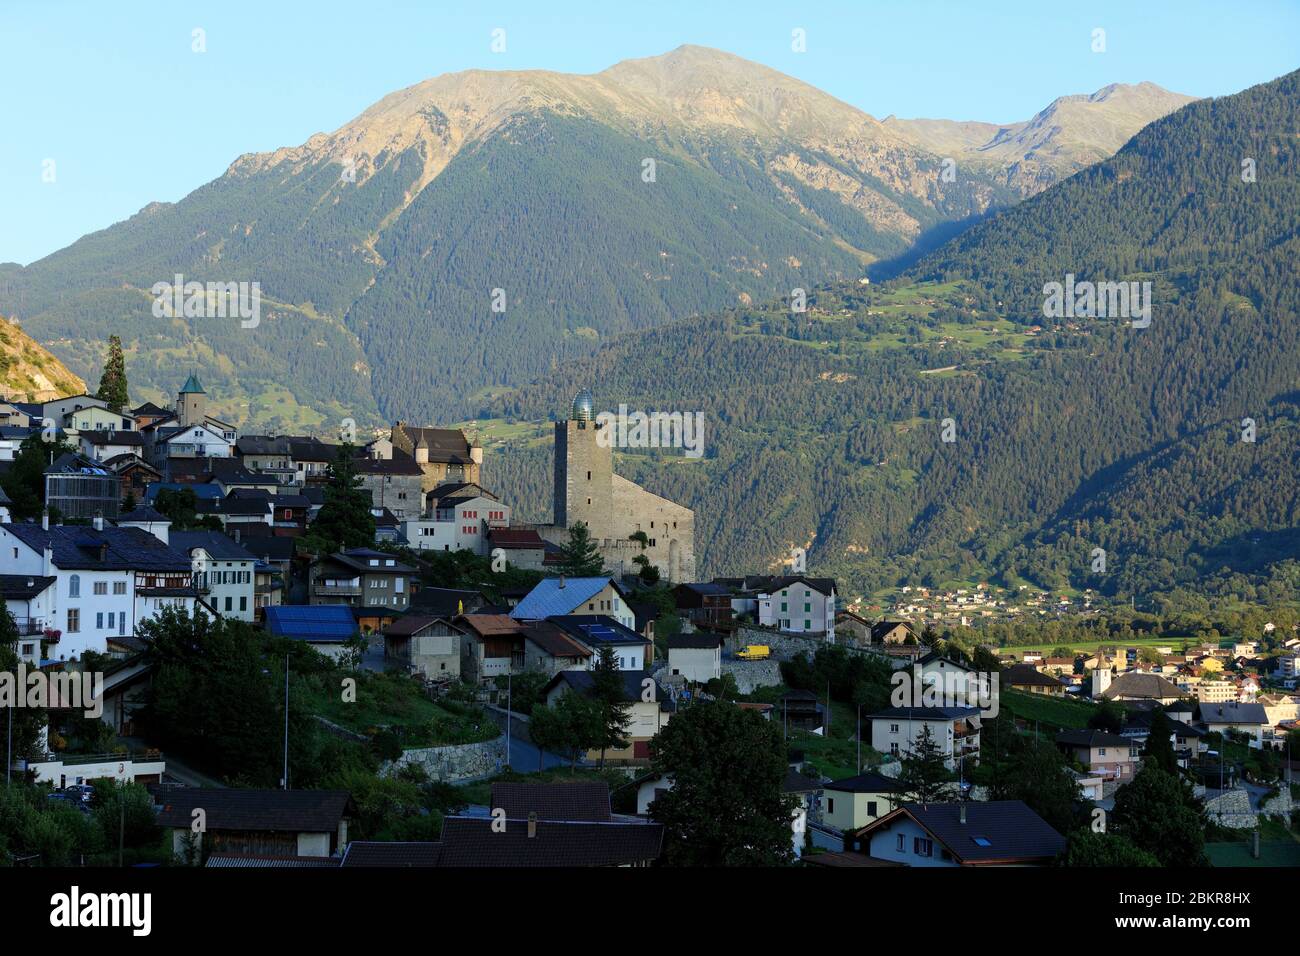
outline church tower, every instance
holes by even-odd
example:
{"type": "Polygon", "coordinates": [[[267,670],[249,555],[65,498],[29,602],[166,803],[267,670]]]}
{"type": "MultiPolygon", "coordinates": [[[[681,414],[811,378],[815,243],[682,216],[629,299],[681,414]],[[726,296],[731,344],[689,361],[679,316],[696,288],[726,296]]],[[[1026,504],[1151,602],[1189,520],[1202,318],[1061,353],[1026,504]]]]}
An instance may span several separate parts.
{"type": "Polygon", "coordinates": [[[568,420],[555,422],[554,485],[554,523],[557,528],[567,529],[579,522],[585,523],[596,540],[611,537],[610,519],[612,514],[612,449],[608,441],[603,448],[598,440],[599,427],[595,417],[593,396],[589,390],[583,389],[574,399],[568,420]]]}
{"type": "Polygon", "coordinates": [[[191,373],[178,395],[176,410],[178,423],[182,426],[189,426],[203,423],[206,416],[206,394],[198,380],[196,374],[191,373]]]}

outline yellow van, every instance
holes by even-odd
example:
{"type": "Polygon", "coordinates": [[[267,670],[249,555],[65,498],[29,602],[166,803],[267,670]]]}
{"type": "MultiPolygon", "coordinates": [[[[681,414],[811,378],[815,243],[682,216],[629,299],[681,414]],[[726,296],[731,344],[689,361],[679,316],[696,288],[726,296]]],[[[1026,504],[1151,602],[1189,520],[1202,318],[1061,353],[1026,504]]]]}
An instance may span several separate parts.
{"type": "Polygon", "coordinates": [[[738,652],[736,656],[740,659],[749,660],[760,660],[767,659],[770,655],[770,648],[766,645],[749,645],[738,652]]]}

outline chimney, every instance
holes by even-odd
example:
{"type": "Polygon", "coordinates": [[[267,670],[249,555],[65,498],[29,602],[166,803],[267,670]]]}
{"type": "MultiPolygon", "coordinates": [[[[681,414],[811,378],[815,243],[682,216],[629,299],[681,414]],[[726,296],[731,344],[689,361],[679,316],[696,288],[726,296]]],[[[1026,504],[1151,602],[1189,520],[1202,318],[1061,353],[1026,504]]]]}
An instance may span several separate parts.
{"type": "Polygon", "coordinates": [[[959,820],[960,824],[965,825],[967,822],[967,815],[966,802],[962,800],[959,805],[959,820]]]}
{"type": "Polygon", "coordinates": [[[49,514],[48,509],[43,508],[41,520],[42,529],[48,531],[49,527],[49,514]]]}
{"type": "Polygon", "coordinates": [[[564,573],[560,573],[558,588],[563,590],[566,586],[566,582],[564,573]]]}
{"type": "Polygon", "coordinates": [[[537,825],[538,816],[536,812],[530,812],[528,819],[528,838],[532,839],[536,837],[537,825]]]}
{"type": "Polygon", "coordinates": [[[51,574],[53,558],[53,551],[52,544],[47,541],[44,546],[43,551],[43,567],[42,576],[49,577],[51,574]]]}

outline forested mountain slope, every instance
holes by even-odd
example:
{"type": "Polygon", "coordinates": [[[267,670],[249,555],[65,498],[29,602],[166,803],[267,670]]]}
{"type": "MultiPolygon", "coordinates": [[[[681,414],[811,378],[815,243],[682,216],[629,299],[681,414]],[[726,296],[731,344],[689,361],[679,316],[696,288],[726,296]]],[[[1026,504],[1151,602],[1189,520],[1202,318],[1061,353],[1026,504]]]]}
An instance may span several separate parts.
{"type": "MultiPolygon", "coordinates": [[[[591,385],[600,404],[702,411],[711,425],[706,459],[627,456],[624,467],[699,510],[697,548],[709,573],[766,566],[811,541],[811,562],[867,591],[891,584],[998,578],[1050,587],[1095,588],[1112,595],[1171,593],[1192,582],[1211,592],[1293,587],[1297,580],[1297,395],[1300,391],[1300,160],[1300,73],[1232,96],[1194,104],[1145,128],[1119,154],[972,229],[885,287],[850,284],[820,290],[809,313],[791,316],[786,302],[679,323],[612,343],[590,361],[497,400],[485,413],[531,419],[557,412],[579,385],[591,385]],[[1152,282],[1151,324],[1143,329],[1121,318],[1045,318],[1044,285],[1069,273],[1081,280],[1152,282]],[[1094,571],[1096,548],[1106,550],[1105,571],[1094,571]],[[1242,181],[1246,158],[1254,160],[1253,181],[1242,181]],[[952,442],[943,441],[943,419],[952,419],[952,442]]],[[[488,480],[527,497],[540,483],[548,449],[535,445],[489,457],[488,480]]]]}

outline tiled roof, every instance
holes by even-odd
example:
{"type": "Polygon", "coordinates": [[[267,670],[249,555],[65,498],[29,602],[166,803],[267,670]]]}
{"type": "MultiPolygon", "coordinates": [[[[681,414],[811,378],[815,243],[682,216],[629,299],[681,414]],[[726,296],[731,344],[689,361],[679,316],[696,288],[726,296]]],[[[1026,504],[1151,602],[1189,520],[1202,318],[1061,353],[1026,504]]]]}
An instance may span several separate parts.
{"type": "Polygon", "coordinates": [[[155,803],[161,806],[157,818],[160,826],[189,829],[193,823],[192,810],[199,808],[205,810],[207,830],[241,830],[287,832],[334,832],[344,817],[356,814],[348,791],[324,790],[265,790],[222,788],[161,788],[155,790],[155,803]]]}
{"type": "Polygon", "coordinates": [[[436,842],[397,842],[353,841],[348,846],[342,858],[341,867],[390,867],[395,868],[436,867],[439,862],[441,844],[436,842]]]}
{"type": "MultiPolygon", "coordinates": [[[[587,670],[567,670],[557,673],[543,689],[548,694],[555,687],[562,683],[567,685],[572,690],[589,698],[594,692],[594,674],[587,670]]],[[[653,679],[651,671],[635,671],[628,670],[619,672],[623,685],[623,700],[629,702],[638,702],[642,700],[646,679],[653,679]]],[[[675,705],[670,697],[656,684],[655,693],[661,711],[671,712],[675,709],[675,705]]]]}
{"type": "Polygon", "coordinates": [[[492,546],[507,549],[517,549],[544,550],[544,543],[535,529],[507,528],[496,528],[490,530],[489,535],[492,546]]]}
{"type": "Polygon", "coordinates": [[[1227,703],[1200,703],[1199,708],[1201,721],[1208,724],[1212,723],[1233,724],[1237,723],[1248,724],[1265,724],[1269,723],[1264,706],[1256,703],[1225,702],[1227,703]]]}
{"type": "Polygon", "coordinates": [[[467,614],[458,616],[454,621],[459,625],[463,625],[481,637],[487,637],[521,633],[523,625],[506,614],[467,614]]]}
{"type": "Polygon", "coordinates": [[[281,605],[264,608],[266,627],[272,634],[310,642],[339,643],[347,641],[357,633],[358,629],[351,608],[345,605],[281,605]]]}
{"type": "Polygon", "coordinates": [[[383,632],[385,636],[411,636],[428,626],[438,621],[445,621],[445,618],[433,615],[408,613],[398,618],[387,626],[383,632]]]}
{"type": "Polygon", "coordinates": [[[577,781],[569,783],[520,783],[498,782],[491,785],[491,808],[506,810],[507,819],[527,819],[530,813],[536,813],[539,820],[600,822],[611,820],[609,785],[603,782],[577,781]]]}
{"type": "Polygon", "coordinates": [[[28,600],[40,594],[57,581],[56,577],[44,577],[37,575],[11,574],[0,574],[0,599],[7,600],[28,600]]]}
{"type": "Polygon", "coordinates": [[[560,578],[543,578],[511,612],[511,617],[520,620],[543,620],[555,616],[569,614],[593,598],[613,582],[611,578],[601,577],[560,578]]]}
{"type": "Polygon", "coordinates": [[[415,572],[414,568],[399,561],[394,554],[367,548],[356,548],[346,551],[332,554],[326,559],[364,573],[377,574],[410,574],[415,572]],[[379,562],[376,566],[371,564],[371,560],[379,562]]]}
{"type": "Polygon", "coordinates": [[[205,868],[336,868],[341,865],[340,859],[331,857],[271,856],[248,856],[233,854],[214,854],[209,855],[204,864],[205,868]]]}
{"type": "Polygon", "coordinates": [[[1132,739],[1096,729],[1077,729],[1064,731],[1057,734],[1055,738],[1056,742],[1070,746],[1103,747],[1121,747],[1126,748],[1132,746],[1132,739]]]}
{"type": "Polygon", "coordinates": [[[1062,681],[1051,675],[1040,672],[1031,664],[1021,664],[1013,665],[1003,670],[1000,680],[1008,686],[1040,686],[1061,687],[1065,686],[1062,681]]]}
{"type": "Polygon", "coordinates": [[[1115,699],[1120,697],[1159,699],[1182,697],[1184,693],[1178,687],[1159,675],[1139,673],[1130,671],[1116,676],[1102,694],[1105,699],[1115,699]]]}

